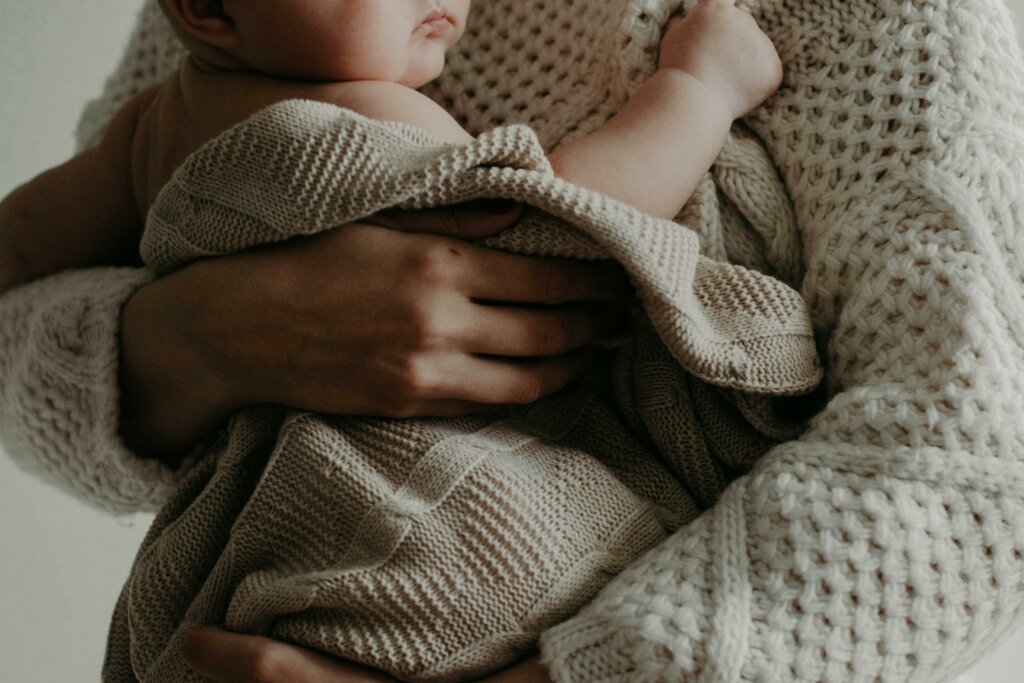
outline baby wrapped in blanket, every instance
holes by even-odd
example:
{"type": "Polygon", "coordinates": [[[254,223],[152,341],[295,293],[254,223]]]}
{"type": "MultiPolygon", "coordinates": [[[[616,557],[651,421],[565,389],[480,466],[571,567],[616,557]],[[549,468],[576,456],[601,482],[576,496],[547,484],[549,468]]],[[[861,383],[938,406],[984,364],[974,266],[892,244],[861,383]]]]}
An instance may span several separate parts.
{"type": "MultiPolygon", "coordinates": [[[[139,96],[116,117],[101,145],[23,187],[3,203],[5,253],[30,254],[39,229],[104,232],[91,248],[127,242],[149,212],[141,249],[148,265],[162,272],[193,260],[369,219],[384,209],[431,207],[486,197],[511,198],[532,207],[518,226],[486,244],[523,253],[590,259],[614,258],[628,270],[639,298],[630,338],[611,368],[568,392],[499,416],[403,421],[344,418],[262,407],[240,413],[198,461],[153,524],[114,614],[105,680],[193,680],[176,647],[184,627],[202,623],[282,638],[375,666],[408,679],[445,680],[478,675],[507,665],[532,647],[539,632],[578,610],[614,574],[712,501],[721,484],[690,451],[699,440],[715,442],[742,466],[786,433],[756,397],[728,394],[714,387],[766,395],[798,394],[814,387],[820,376],[803,303],[796,293],[768,277],[700,257],[696,235],[671,222],[716,155],[731,122],[768,96],[779,80],[772,47],[748,17],[723,0],[705,2],[665,34],[658,70],[608,125],[547,155],[531,130],[513,125],[472,138],[438,107],[412,89],[435,78],[468,18],[467,0],[436,6],[403,0],[327,3],[344,20],[325,21],[323,2],[206,3],[172,0],[165,7],[192,53],[172,80],[139,96]],[[123,177],[128,163],[132,187],[104,183],[111,201],[87,221],[49,213],[43,199],[86,178],[123,177]],[[752,71],[700,47],[725,41],[761,50],[765,71],[752,71]],[[272,38],[293,31],[305,37],[301,45],[272,38]]],[[[20,258],[22,279],[100,257],[65,249],[51,260],[20,258]]]]}

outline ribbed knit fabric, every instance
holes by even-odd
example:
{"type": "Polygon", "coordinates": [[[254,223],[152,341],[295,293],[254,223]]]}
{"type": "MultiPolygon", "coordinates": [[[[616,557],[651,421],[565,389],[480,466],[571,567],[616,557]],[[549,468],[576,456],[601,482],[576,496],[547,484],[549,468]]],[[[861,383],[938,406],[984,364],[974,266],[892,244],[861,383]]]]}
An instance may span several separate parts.
{"type": "MultiPolygon", "coordinates": [[[[498,128],[465,145],[448,145],[409,125],[378,122],[326,104],[291,100],[271,107],[229,130],[194,153],[164,187],[150,212],[142,242],[142,259],[159,273],[190,261],[345,225],[390,208],[422,208],[492,197],[511,198],[534,207],[517,226],[487,243],[512,251],[562,257],[618,259],[636,286],[645,315],[635,316],[635,339],[615,366],[617,383],[636,390],[630,404],[620,408],[594,388],[547,399],[523,415],[469,419],[388,421],[332,418],[301,414],[238,419],[228,429],[227,443],[212,446],[199,476],[185,482],[156,520],[129,577],[112,627],[105,681],[179,681],[190,676],[178,650],[181,630],[199,622],[283,638],[413,680],[459,681],[503,668],[533,649],[541,632],[581,608],[609,578],[675,528],[694,519],[701,508],[688,492],[717,484],[714,459],[690,446],[707,441],[700,422],[723,421],[708,402],[701,420],[692,407],[702,396],[682,368],[720,387],[775,396],[808,392],[819,383],[821,374],[805,304],[795,291],[768,276],[699,256],[696,233],[555,177],[534,132],[523,125],[498,128]],[[635,434],[616,414],[632,413],[647,429],[635,434]],[[646,432],[660,438],[661,453],[642,446],[646,432]],[[681,463],[675,477],[662,463],[681,463]]],[[[721,432],[723,452],[752,452],[749,426],[721,432]]],[[[765,451],[772,439],[762,434],[753,447],[765,451]]],[[[761,421],[775,422],[766,401],[761,421]]]]}
{"type": "MultiPolygon", "coordinates": [[[[800,286],[827,349],[827,372],[833,396],[808,433],[766,455],[753,473],[737,480],[710,512],[688,525],[609,584],[591,606],[542,638],[542,653],[557,681],[930,681],[947,679],[972,664],[1021,621],[1024,511],[1020,458],[1024,451],[1021,253],[1024,74],[1009,15],[999,0],[790,0],[745,3],[778,47],[787,71],[782,90],[746,121],[755,134],[728,143],[713,174],[684,212],[687,224],[700,231],[704,253],[766,268],[800,286]],[[776,177],[753,171],[770,159],[779,167],[776,177]]],[[[652,63],[659,27],[676,3],[606,0],[524,3],[496,0],[475,6],[476,25],[451,61],[451,71],[431,92],[475,131],[510,122],[534,122],[545,146],[607,114],[652,63]]],[[[11,419],[13,395],[64,396],[28,371],[8,390],[9,367],[24,358],[26,321],[46,331],[62,329],[47,314],[50,299],[35,292],[0,298],[0,314],[16,353],[4,356],[4,436],[40,429],[30,412],[11,419]]],[[[102,447],[116,435],[116,423],[97,424],[93,447],[21,452],[87,494],[108,502],[112,494],[78,485],[79,462],[115,462],[119,477],[145,476],[102,447]]],[[[158,58],[172,37],[149,5],[133,50],[109,91],[137,90],[162,73],[158,58]]],[[[75,336],[44,332],[64,360],[50,365],[50,354],[33,355],[62,375],[75,366],[75,336]]],[[[115,295],[63,281],[60,295],[108,305],[115,295]]],[[[84,442],[76,429],[50,437],[75,446],[84,442]]],[[[81,139],[90,139],[104,122],[87,118],[81,139]]],[[[95,333],[115,337],[113,324],[95,333]]],[[[120,480],[110,490],[132,488],[120,480]]]]}

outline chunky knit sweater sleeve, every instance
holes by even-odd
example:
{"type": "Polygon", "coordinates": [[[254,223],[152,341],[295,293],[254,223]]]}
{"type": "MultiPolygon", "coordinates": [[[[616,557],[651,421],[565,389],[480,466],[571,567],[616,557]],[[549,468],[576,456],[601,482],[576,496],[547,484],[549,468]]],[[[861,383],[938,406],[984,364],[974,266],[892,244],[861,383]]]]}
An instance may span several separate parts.
{"type": "MultiPolygon", "coordinates": [[[[0,445],[22,469],[34,472],[99,508],[118,513],[156,509],[168,495],[176,479],[175,473],[154,460],[141,459],[127,449],[119,437],[120,408],[118,378],[120,314],[124,304],[136,290],[152,278],[147,270],[126,268],[87,270],[60,274],[0,295],[0,445]]],[[[124,101],[165,75],[182,54],[153,2],[141,16],[129,50],[115,74],[108,80],[103,94],[87,107],[77,134],[80,148],[96,143],[110,117],[124,101]]]]}
{"type": "Polygon", "coordinates": [[[802,289],[826,348],[832,399],[801,439],[776,448],[726,491],[716,506],[623,573],[581,614],[544,635],[543,655],[557,681],[941,681],[967,668],[1024,618],[1024,240],[1024,81],[1010,18],[999,0],[875,1],[766,0],[749,4],[779,50],[788,71],[783,88],[751,122],[775,160],[794,199],[807,269],[802,289]]]}
{"type": "Polygon", "coordinates": [[[176,475],[157,461],[138,458],[119,439],[118,334],[121,307],[134,291],[150,279],[149,273],[140,269],[100,269],[65,273],[21,287],[0,296],[0,434],[4,450],[23,468],[36,473],[101,508],[114,512],[156,509],[169,494],[176,475]]]}

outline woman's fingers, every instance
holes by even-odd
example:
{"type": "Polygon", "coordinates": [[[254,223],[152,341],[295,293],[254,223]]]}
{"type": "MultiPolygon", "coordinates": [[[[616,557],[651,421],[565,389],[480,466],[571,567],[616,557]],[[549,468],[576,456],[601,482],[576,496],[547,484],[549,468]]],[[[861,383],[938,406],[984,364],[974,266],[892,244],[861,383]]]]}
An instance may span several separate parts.
{"type": "Polygon", "coordinates": [[[538,656],[534,656],[496,674],[480,679],[477,683],[552,683],[546,668],[540,662],[538,656]]]}
{"type": "Polygon", "coordinates": [[[182,643],[182,652],[188,664],[199,674],[217,683],[393,683],[395,679],[365,667],[333,659],[314,651],[261,637],[237,634],[210,627],[197,627],[186,633],[182,643]]]}
{"type": "Polygon", "coordinates": [[[425,398],[421,405],[412,407],[415,414],[422,414],[421,410],[430,406],[434,397],[482,405],[521,405],[531,403],[563,389],[592,365],[598,357],[599,351],[593,348],[586,348],[549,358],[529,358],[517,359],[467,355],[455,353],[440,355],[430,363],[434,373],[424,388],[425,398]]]}
{"type": "MultiPolygon", "coordinates": [[[[197,627],[186,633],[182,642],[182,653],[186,661],[197,673],[218,683],[254,683],[258,681],[280,681],[301,661],[302,657],[296,662],[296,652],[280,643],[265,638],[235,634],[209,627],[197,627]]],[[[314,679],[300,672],[293,680],[297,683],[311,683],[314,679]]]]}
{"type": "Polygon", "coordinates": [[[612,303],[600,303],[565,305],[554,308],[530,308],[466,302],[472,309],[461,315],[455,317],[463,326],[455,335],[462,348],[468,353],[514,357],[551,357],[579,349],[598,340],[608,337],[621,328],[626,318],[626,309],[624,305],[612,303]]]}

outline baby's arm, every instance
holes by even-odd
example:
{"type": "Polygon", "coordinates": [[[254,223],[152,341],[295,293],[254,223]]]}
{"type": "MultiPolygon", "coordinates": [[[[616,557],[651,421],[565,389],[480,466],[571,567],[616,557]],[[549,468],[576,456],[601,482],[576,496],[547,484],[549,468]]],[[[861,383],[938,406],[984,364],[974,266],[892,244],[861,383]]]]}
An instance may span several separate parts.
{"type": "Polygon", "coordinates": [[[100,144],[45,172],[18,188],[0,202],[0,294],[20,283],[75,266],[123,264],[136,261],[139,232],[142,222],[135,204],[132,187],[130,157],[134,130],[142,99],[136,98],[124,107],[113,120],[100,144]]]}
{"type": "Polygon", "coordinates": [[[781,80],[781,62],[769,39],[760,31],[750,15],[736,8],[733,0],[704,0],[682,20],[674,20],[663,38],[658,72],[643,84],[626,106],[605,126],[589,135],[559,148],[549,156],[558,176],[626,202],[652,214],[672,218],[679,212],[717,156],[733,120],[749,112],[775,91],[781,80]]]}
{"type": "MultiPolygon", "coordinates": [[[[703,0],[685,18],[673,20],[662,41],[658,72],[642,85],[625,107],[604,127],[587,136],[556,149],[549,158],[557,176],[631,204],[648,213],[669,218],[677,215],[717,156],[733,121],[760,104],[777,89],[781,80],[781,62],[769,38],[763,34],[749,14],[735,7],[735,0],[703,0]]],[[[459,143],[472,139],[446,111],[423,95],[404,86],[381,82],[357,82],[332,85],[324,99],[374,119],[399,121],[418,126],[450,142],[459,143]]]]}

